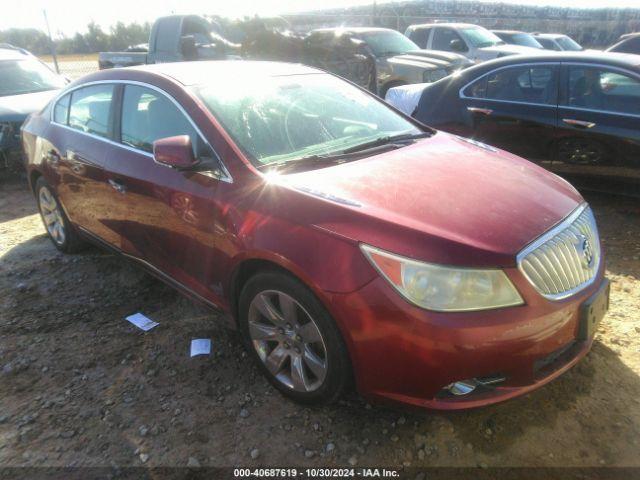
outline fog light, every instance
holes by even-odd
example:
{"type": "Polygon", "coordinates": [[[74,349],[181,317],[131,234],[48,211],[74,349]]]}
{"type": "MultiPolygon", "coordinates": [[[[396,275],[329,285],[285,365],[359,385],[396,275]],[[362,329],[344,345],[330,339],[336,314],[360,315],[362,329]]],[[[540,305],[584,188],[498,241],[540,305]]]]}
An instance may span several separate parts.
{"type": "Polygon", "coordinates": [[[479,383],[474,379],[469,379],[452,383],[445,387],[452,394],[458,396],[466,395],[471,393],[475,390],[479,383]]]}

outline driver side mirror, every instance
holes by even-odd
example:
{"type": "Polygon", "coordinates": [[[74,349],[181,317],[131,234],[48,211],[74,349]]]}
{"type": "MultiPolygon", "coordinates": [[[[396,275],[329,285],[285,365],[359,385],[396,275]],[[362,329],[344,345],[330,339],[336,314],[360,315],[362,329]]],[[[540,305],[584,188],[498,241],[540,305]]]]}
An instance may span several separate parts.
{"type": "Polygon", "coordinates": [[[166,166],[180,170],[190,169],[198,165],[199,161],[195,158],[190,137],[187,134],[159,139],[153,142],[153,155],[156,162],[166,166]]]}
{"type": "Polygon", "coordinates": [[[462,40],[458,39],[453,39],[455,40],[451,40],[450,45],[451,50],[454,52],[464,52],[468,50],[462,40]]]}

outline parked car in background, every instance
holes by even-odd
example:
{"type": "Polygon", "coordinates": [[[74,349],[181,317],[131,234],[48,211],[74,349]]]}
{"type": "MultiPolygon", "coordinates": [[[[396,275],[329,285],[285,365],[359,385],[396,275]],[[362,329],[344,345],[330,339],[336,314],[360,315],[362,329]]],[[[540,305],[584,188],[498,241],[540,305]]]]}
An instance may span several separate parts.
{"type": "Polygon", "coordinates": [[[402,34],[392,29],[360,27],[342,27],[338,28],[327,28],[312,30],[306,40],[306,44],[323,43],[328,39],[341,38],[346,40],[353,39],[363,43],[361,44],[376,61],[377,93],[383,98],[388,89],[399,85],[434,82],[458,70],[468,67],[473,64],[465,56],[454,53],[437,52],[421,50],[416,44],[402,34]]]}
{"type": "Polygon", "coordinates": [[[582,51],[585,49],[569,36],[563,34],[547,33],[533,33],[534,38],[541,44],[544,49],[556,51],[568,51],[573,52],[582,51]]]}
{"type": "Polygon", "coordinates": [[[513,30],[490,30],[494,34],[507,44],[519,45],[522,46],[539,49],[545,48],[538,42],[534,36],[529,33],[513,30]]]}
{"type": "Polygon", "coordinates": [[[513,54],[530,54],[538,49],[516,45],[510,45],[485,28],[477,25],[461,23],[436,23],[430,24],[413,25],[407,28],[405,35],[416,43],[420,48],[458,53],[464,55],[475,63],[513,54]]]}
{"type": "Polygon", "coordinates": [[[583,187],[640,195],[640,63],[637,56],[612,53],[564,53],[498,59],[469,69],[425,87],[415,113],[417,119],[429,125],[501,148],[534,161],[577,182],[583,187]]]}
{"type": "Polygon", "coordinates": [[[219,34],[211,23],[203,17],[196,15],[172,15],[158,18],[154,23],[151,30],[148,44],[142,44],[131,47],[122,52],[101,52],[98,56],[99,69],[104,69],[157,63],[200,60],[224,59],[230,56],[238,56],[240,52],[240,45],[230,42],[219,34]]]}
{"type": "Polygon", "coordinates": [[[67,82],[64,78],[54,73],[51,69],[28,52],[7,44],[0,44],[0,171],[15,170],[21,170],[23,166],[20,138],[20,128],[28,115],[43,108],[56,93],[61,88],[65,86],[67,82]]]}
{"type": "Polygon", "coordinates": [[[163,64],[98,72],[82,78],[57,96],[47,109],[30,117],[23,129],[29,177],[47,231],[57,249],[73,253],[88,239],[130,257],[173,286],[225,314],[218,317],[238,327],[250,355],[272,384],[288,398],[308,404],[337,400],[352,379],[364,396],[432,408],[455,409],[485,405],[524,394],[549,382],[578,362],[590,349],[598,323],[607,309],[609,293],[596,223],[590,208],[570,184],[523,159],[429,128],[393,110],[379,98],[331,74],[297,64],[219,61],[163,64]]]}
{"type": "Polygon", "coordinates": [[[640,54],[640,32],[639,32],[622,35],[619,39],[618,42],[606,49],[605,51],[610,52],[640,54]]]}

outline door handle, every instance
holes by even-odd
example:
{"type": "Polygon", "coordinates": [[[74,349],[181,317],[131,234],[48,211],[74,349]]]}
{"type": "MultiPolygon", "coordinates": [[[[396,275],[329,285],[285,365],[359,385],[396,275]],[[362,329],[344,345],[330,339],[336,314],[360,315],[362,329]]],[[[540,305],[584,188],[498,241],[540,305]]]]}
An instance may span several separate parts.
{"type": "Polygon", "coordinates": [[[563,119],[563,122],[569,125],[579,128],[589,129],[597,125],[596,124],[596,123],[591,122],[572,119],[563,119]]]}
{"type": "Polygon", "coordinates": [[[118,192],[119,193],[123,194],[127,191],[125,185],[116,180],[110,179],[109,178],[108,182],[112,188],[118,192]]]}
{"type": "Polygon", "coordinates": [[[466,107],[469,112],[481,114],[487,116],[491,115],[493,112],[493,110],[484,108],[476,107],[466,107]]]}

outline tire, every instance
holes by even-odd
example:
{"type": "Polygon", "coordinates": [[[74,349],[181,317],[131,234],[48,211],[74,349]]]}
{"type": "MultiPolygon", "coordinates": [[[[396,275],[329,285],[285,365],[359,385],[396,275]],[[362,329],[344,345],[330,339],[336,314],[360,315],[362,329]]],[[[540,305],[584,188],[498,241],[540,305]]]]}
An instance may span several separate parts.
{"type": "Polygon", "coordinates": [[[57,249],[65,253],[75,253],[84,249],[86,245],[71,224],[63,209],[61,207],[58,199],[53,190],[47,183],[43,177],[39,177],[35,186],[36,199],[43,224],[51,241],[57,249]]]}
{"type": "Polygon", "coordinates": [[[239,299],[239,329],[246,347],[269,382],[285,396],[299,403],[307,405],[319,405],[331,403],[340,397],[351,381],[351,367],[345,343],[333,319],[312,292],[299,281],[288,275],[277,272],[263,272],[251,277],[244,286],[239,299]]]}

